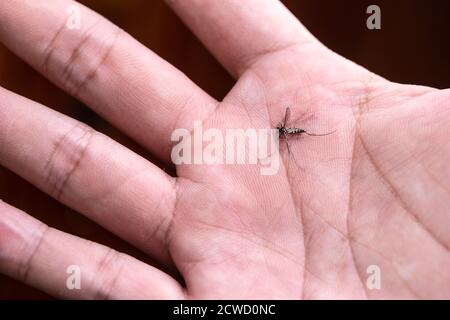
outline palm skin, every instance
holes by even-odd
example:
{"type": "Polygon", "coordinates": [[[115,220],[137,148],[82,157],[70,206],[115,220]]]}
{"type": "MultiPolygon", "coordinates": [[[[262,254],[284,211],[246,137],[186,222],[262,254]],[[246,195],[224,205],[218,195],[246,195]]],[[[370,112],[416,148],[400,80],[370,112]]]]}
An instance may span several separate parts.
{"type": "MultiPolygon", "coordinates": [[[[185,288],[165,273],[102,247],[87,248],[79,240],[48,230],[31,234],[13,229],[14,223],[39,229],[34,221],[26,220],[7,207],[0,228],[0,270],[58,296],[76,298],[167,298],[174,299],[247,298],[306,299],[331,298],[450,298],[449,250],[450,190],[449,91],[391,83],[329,51],[307,34],[303,40],[244,53],[239,65],[235,55],[224,53],[224,48],[214,46],[183,6],[186,2],[170,1],[174,8],[232,73],[239,78],[231,92],[220,102],[204,99],[210,103],[201,116],[203,128],[274,128],[283,119],[286,107],[290,107],[294,125],[315,133],[334,132],[324,137],[301,136],[290,140],[292,156],[282,147],[283,163],[278,174],[263,177],[256,165],[185,165],[177,167],[177,177],[169,179],[133,155],[121,151],[114,155],[132,168],[116,177],[114,172],[124,168],[115,159],[98,166],[99,155],[103,156],[114,146],[102,137],[90,138],[89,130],[70,129],[59,141],[72,137],[67,145],[82,150],[77,157],[68,159],[57,143],[49,165],[58,169],[46,174],[53,186],[47,188],[25,165],[14,167],[30,158],[16,156],[13,138],[9,143],[11,151],[0,155],[1,163],[22,175],[66,204],[82,212],[132,243],[170,268],[176,268],[184,279],[185,288]],[[92,278],[80,293],[64,291],[61,272],[72,260],[102,275],[92,278]],[[381,273],[381,289],[371,290],[366,284],[368,266],[378,266],[381,273]],[[30,239],[29,250],[18,250],[25,260],[17,264],[12,255],[15,238],[30,239]],[[114,209],[132,216],[143,211],[145,216],[133,219],[119,215],[116,222],[106,219],[106,214],[114,209]],[[53,161],[76,163],[76,170],[60,169],[53,161]],[[64,258],[49,258],[49,252],[65,252],[64,258]],[[94,186],[99,179],[112,185],[94,186]],[[58,247],[58,241],[69,244],[63,248],[58,247]],[[86,256],[81,253],[84,249],[93,250],[86,256]],[[132,223],[126,231],[120,225],[132,223]],[[157,192],[167,188],[174,192],[157,192]],[[90,192],[82,190],[88,184],[90,192]]],[[[213,10],[236,10],[220,3],[192,1],[192,13],[201,2],[205,23],[217,20],[213,10]]],[[[179,112],[186,117],[173,118],[166,127],[192,126],[192,114],[179,112]]],[[[154,145],[156,140],[142,141],[130,123],[118,122],[118,127],[130,129],[130,135],[145,145],[154,145]]],[[[95,94],[89,91],[85,96],[64,80],[61,86],[85,101],[95,94]]],[[[155,153],[167,161],[170,145],[166,144],[155,153]]],[[[188,95],[182,109],[199,100],[196,95],[188,95]]],[[[222,36],[231,43],[235,36],[222,30],[222,36]]],[[[119,68],[113,51],[110,66],[119,68]]],[[[4,107],[4,120],[13,112],[4,107]]],[[[190,84],[178,87],[180,91],[191,89],[190,84]]],[[[138,94],[137,102],[149,98],[138,94]]],[[[3,127],[12,127],[12,123],[5,120],[3,127]]],[[[239,22],[244,14],[231,17],[239,22]]],[[[94,105],[96,112],[108,114],[94,105]]]]}
{"type": "Polygon", "coordinates": [[[212,168],[208,166],[179,168],[181,195],[170,234],[172,256],[185,277],[194,298],[354,298],[437,297],[449,295],[450,276],[446,270],[449,264],[448,248],[450,239],[448,234],[450,174],[447,163],[450,156],[448,144],[449,128],[448,92],[429,88],[399,85],[380,78],[330,53],[324,55],[311,66],[301,62],[299,53],[316,57],[313,47],[292,47],[280,52],[269,54],[243,76],[237,86],[211,116],[215,123],[227,123],[230,115],[240,114],[243,127],[249,122],[247,111],[255,105],[263,107],[266,127],[272,127],[283,117],[286,104],[291,103],[292,113],[301,113],[304,119],[314,113],[314,119],[300,124],[304,127],[325,132],[331,129],[337,132],[327,137],[301,137],[290,142],[298,166],[293,166],[284,149],[285,166],[275,177],[264,177],[251,167],[212,168]],[[367,269],[370,265],[379,265],[383,279],[380,291],[366,289],[367,269]],[[332,75],[328,69],[340,70],[332,75]]]}

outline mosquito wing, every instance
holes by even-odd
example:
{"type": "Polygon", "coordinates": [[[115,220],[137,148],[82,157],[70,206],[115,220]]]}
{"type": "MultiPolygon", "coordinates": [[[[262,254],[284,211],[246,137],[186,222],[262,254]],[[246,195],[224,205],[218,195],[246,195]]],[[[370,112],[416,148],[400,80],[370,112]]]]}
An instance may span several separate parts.
{"type": "Polygon", "coordinates": [[[288,106],[286,109],[284,121],[284,126],[288,126],[288,122],[290,118],[290,109],[288,106]]]}

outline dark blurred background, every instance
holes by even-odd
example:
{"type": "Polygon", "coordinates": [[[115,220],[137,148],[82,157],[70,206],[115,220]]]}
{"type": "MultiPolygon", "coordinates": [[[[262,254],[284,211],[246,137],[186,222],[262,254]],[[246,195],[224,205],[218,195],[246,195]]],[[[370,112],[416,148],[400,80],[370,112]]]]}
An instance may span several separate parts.
{"type": "MultiPolygon", "coordinates": [[[[440,88],[450,88],[450,0],[393,0],[376,1],[354,0],[339,1],[327,0],[283,0],[286,5],[316,37],[336,52],[393,81],[404,83],[425,85],[440,88]],[[382,29],[371,31],[366,28],[366,8],[372,4],[380,5],[382,15],[382,29]]],[[[81,2],[105,16],[188,75],[197,84],[217,99],[222,99],[235,82],[161,0],[146,1],[142,0],[82,0],[81,2]]],[[[125,243],[81,216],[53,200],[14,174],[0,166],[0,196],[4,201],[21,209],[52,226],[73,234],[111,246],[145,260],[143,256],[125,243]]],[[[105,133],[143,155],[149,157],[142,149],[98,117],[82,104],[61,91],[0,45],[0,85],[8,89],[60,111],[84,122],[105,133]]],[[[0,299],[49,299],[47,295],[4,276],[0,276],[0,299]]]]}

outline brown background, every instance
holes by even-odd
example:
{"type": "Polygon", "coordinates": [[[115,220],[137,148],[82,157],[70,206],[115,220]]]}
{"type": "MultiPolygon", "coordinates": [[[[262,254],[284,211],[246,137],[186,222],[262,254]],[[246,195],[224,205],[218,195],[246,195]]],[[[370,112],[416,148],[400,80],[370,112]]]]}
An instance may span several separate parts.
{"type": "MultiPolygon", "coordinates": [[[[373,1],[355,0],[338,1],[328,0],[285,0],[284,2],[315,36],[333,50],[377,73],[393,81],[445,88],[450,88],[450,1],[398,0],[373,1]],[[382,30],[372,32],[366,28],[366,7],[371,4],[378,4],[382,11],[382,30]]],[[[185,73],[205,90],[218,99],[222,98],[233,85],[233,80],[171,11],[161,1],[127,0],[83,0],[81,2],[107,17],[185,73]]],[[[71,233],[115,247],[143,259],[141,255],[123,242],[79,215],[53,200],[14,174],[0,167],[0,198],[55,227],[71,233]]],[[[87,123],[100,131],[104,132],[145,156],[150,156],[78,102],[55,87],[0,45],[0,85],[87,123]]],[[[40,292],[0,275],[0,299],[40,299],[49,297],[40,292]]]]}

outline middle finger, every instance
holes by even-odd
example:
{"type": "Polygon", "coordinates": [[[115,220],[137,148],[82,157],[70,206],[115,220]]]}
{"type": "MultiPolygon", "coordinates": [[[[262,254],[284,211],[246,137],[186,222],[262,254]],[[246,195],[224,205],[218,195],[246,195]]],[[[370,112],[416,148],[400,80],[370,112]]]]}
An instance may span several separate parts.
{"type": "Polygon", "coordinates": [[[103,117],[118,127],[163,160],[170,160],[170,134],[176,126],[189,127],[194,119],[202,119],[213,110],[216,101],[198,87],[181,72],[142,45],[103,17],[74,1],[68,0],[0,1],[0,41],[35,68],[61,87],[81,100],[103,117]],[[175,123],[182,119],[184,123],[175,123]]]}

